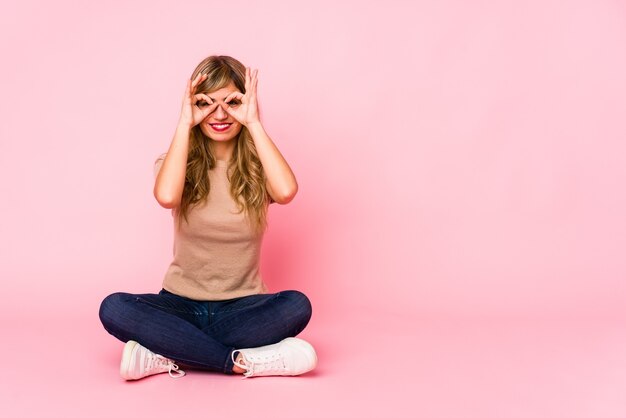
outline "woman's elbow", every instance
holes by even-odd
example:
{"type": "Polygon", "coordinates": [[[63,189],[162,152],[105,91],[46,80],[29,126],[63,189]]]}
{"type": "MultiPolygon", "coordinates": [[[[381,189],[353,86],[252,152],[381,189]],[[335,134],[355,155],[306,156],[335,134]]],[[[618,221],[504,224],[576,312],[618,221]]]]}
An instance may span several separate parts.
{"type": "Polygon", "coordinates": [[[290,203],[294,198],[298,191],[297,186],[296,187],[288,192],[281,194],[276,201],[278,203],[282,205],[284,205],[290,203]]]}
{"type": "Polygon", "coordinates": [[[180,199],[177,199],[171,196],[166,195],[162,193],[159,193],[159,191],[155,189],[153,194],[160,206],[167,209],[171,209],[180,205],[180,199]]]}

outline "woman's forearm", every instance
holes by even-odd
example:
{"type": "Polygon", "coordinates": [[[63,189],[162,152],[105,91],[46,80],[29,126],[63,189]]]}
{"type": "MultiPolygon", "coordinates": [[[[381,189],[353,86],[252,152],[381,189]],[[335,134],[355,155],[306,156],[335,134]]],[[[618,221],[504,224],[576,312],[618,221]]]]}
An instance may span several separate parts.
{"type": "Polygon", "coordinates": [[[189,138],[191,129],[188,125],[180,124],[177,127],[169,149],[161,167],[156,177],[153,193],[159,204],[165,208],[173,208],[179,206],[181,201],[183,192],[188,154],[189,138]]]}
{"type": "Polygon", "coordinates": [[[292,200],[298,189],[297,181],[290,167],[280,152],[259,122],[247,125],[247,127],[254,141],[260,161],[263,166],[267,179],[267,185],[268,191],[272,197],[277,203],[284,204],[292,200]]]}

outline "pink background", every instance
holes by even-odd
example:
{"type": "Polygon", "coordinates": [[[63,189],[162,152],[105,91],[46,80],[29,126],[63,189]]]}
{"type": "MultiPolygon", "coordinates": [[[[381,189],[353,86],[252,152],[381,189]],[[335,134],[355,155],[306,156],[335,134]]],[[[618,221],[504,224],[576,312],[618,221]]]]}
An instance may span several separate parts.
{"type": "Polygon", "coordinates": [[[153,0],[129,2],[22,1],[1,6],[0,41],[2,52],[0,154],[2,292],[0,298],[1,354],[9,371],[0,383],[0,397],[13,415],[104,416],[136,410],[151,411],[153,416],[203,411],[212,416],[276,416],[336,414],[489,417],[625,417],[626,343],[626,263],[626,163],[626,4],[617,0],[447,1],[204,1],[170,2],[153,0]],[[178,117],[185,82],[199,61],[211,54],[230,55],[259,70],[258,91],[264,126],[295,172],[300,192],[288,206],[272,205],[261,264],[270,291],[297,288],[310,296],[315,313],[303,336],[316,347],[321,364],[307,377],[249,379],[194,372],[177,381],[158,375],[136,383],[122,383],[117,373],[122,344],[106,333],[97,316],[100,301],[112,291],[157,292],[172,255],[172,217],[152,196],[154,158],[168,149],[178,117]]]}

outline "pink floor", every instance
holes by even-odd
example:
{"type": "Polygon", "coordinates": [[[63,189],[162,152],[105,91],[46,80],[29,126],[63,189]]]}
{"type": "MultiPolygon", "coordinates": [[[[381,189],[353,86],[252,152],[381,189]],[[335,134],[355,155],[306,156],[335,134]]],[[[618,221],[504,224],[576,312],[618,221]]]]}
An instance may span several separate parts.
{"type": "Polygon", "coordinates": [[[5,364],[0,389],[4,417],[50,417],[174,416],[233,417],[337,417],[341,416],[394,417],[626,417],[626,324],[600,320],[471,320],[413,317],[407,314],[385,312],[345,313],[333,321],[315,317],[301,335],[317,348],[319,364],[315,371],[296,377],[262,377],[251,379],[190,370],[186,377],[174,380],[165,373],[134,382],[124,382],[117,373],[123,344],[102,330],[95,311],[71,318],[47,318],[42,322],[27,318],[4,322],[1,354],[5,364]],[[63,327],[60,333],[50,325],[56,321],[75,325],[63,327]]]}

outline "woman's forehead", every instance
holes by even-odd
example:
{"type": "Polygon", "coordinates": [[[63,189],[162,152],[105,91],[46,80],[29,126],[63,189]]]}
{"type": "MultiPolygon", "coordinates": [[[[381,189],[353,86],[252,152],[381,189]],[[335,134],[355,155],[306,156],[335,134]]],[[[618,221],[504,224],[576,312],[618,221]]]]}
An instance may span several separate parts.
{"type": "Polygon", "coordinates": [[[232,81],[231,81],[228,85],[219,89],[203,93],[209,96],[212,100],[225,99],[226,99],[227,96],[233,92],[238,91],[239,93],[239,90],[232,81]]]}

